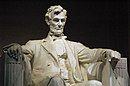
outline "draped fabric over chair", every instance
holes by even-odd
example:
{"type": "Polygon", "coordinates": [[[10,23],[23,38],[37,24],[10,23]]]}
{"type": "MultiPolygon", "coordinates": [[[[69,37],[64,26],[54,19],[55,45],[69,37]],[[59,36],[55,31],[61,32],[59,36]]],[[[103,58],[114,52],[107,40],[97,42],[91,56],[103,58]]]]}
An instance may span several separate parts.
{"type": "Polygon", "coordinates": [[[4,81],[4,86],[24,86],[24,63],[22,57],[22,55],[17,55],[19,59],[17,60],[14,59],[9,57],[7,53],[5,51],[4,56],[5,63],[5,67],[4,70],[5,68],[4,81]]]}

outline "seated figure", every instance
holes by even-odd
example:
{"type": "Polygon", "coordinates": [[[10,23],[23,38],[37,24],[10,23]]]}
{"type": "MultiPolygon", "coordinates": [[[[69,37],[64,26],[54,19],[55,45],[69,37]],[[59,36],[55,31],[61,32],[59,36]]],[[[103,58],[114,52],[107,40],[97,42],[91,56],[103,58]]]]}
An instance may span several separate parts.
{"type": "MultiPolygon", "coordinates": [[[[91,49],[78,42],[76,42],[70,41],[66,39],[67,37],[63,34],[64,28],[65,23],[66,23],[67,16],[66,13],[68,12],[59,5],[55,5],[50,7],[45,15],[45,20],[48,25],[50,29],[47,37],[41,40],[32,40],[28,41],[25,45],[20,45],[16,43],[5,46],[4,50],[5,49],[10,58],[12,58],[17,61],[20,57],[18,59],[17,55],[19,54],[23,55],[25,64],[25,71],[24,83],[25,81],[24,86],[103,86],[102,82],[96,78],[92,77],[90,72],[92,68],[89,64],[97,62],[105,62],[110,59],[113,58],[118,60],[121,56],[119,52],[109,49],[101,49],[103,48],[95,49],[91,49]]],[[[97,76],[101,78],[102,75],[97,76]]]]}

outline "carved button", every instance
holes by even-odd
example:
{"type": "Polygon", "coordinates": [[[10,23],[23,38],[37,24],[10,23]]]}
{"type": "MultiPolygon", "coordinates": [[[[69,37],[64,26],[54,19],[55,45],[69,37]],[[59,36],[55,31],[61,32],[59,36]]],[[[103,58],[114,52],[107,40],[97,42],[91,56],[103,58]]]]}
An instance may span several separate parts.
{"type": "Polygon", "coordinates": [[[52,63],[48,63],[47,66],[50,66],[51,64],[52,63]]]}
{"type": "Polygon", "coordinates": [[[50,66],[50,64],[46,65],[49,66],[50,66]]]}

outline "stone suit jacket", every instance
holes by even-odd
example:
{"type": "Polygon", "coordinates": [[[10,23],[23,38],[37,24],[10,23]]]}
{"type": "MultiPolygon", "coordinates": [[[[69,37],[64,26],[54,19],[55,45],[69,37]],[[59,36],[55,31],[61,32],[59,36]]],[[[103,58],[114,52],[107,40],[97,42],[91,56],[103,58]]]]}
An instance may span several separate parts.
{"type": "MultiPolygon", "coordinates": [[[[56,52],[53,47],[52,40],[49,38],[51,37],[48,37],[42,40],[33,40],[29,41],[24,45],[22,47],[25,59],[25,86],[47,86],[48,82],[49,82],[50,78],[54,77],[56,75],[60,74],[60,70],[58,62],[58,57],[56,52]]],[[[103,61],[105,57],[105,49],[91,49],[78,42],[74,42],[66,40],[64,40],[65,44],[67,50],[68,60],[70,64],[70,70],[68,70],[72,72],[72,75],[68,77],[70,78],[72,83],[76,83],[88,80],[87,78],[87,74],[85,68],[87,66],[83,66],[90,63],[99,61],[103,61]]]]}

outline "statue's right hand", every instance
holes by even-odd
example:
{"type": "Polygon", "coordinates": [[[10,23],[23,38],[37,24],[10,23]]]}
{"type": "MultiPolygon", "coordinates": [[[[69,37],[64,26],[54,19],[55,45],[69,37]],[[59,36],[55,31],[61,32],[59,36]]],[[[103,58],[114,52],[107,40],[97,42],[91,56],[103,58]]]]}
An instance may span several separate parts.
{"type": "Polygon", "coordinates": [[[11,43],[13,44],[10,44],[4,47],[3,49],[6,53],[7,51],[7,53],[9,56],[10,57],[16,59],[14,60],[18,60],[18,55],[21,55],[22,53],[22,48],[20,44],[16,43],[11,43]]]}

